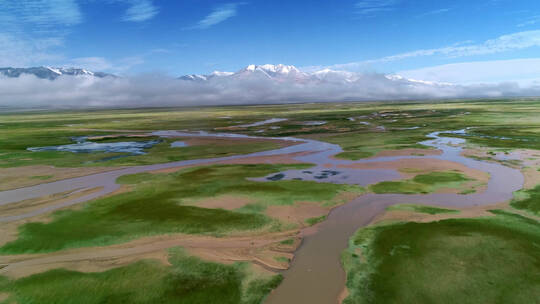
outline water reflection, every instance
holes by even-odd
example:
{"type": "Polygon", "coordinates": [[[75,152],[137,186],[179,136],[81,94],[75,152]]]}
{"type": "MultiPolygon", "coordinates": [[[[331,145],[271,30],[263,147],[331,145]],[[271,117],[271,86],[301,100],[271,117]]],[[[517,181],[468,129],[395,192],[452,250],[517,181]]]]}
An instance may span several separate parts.
{"type": "Polygon", "coordinates": [[[115,142],[105,142],[103,143],[88,141],[86,137],[74,137],[73,139],[77,143],[57,146],[31,147],[27,148],[27,150],[35,152],[44,151],[54,151],[63,152],[84,153],[103,152],[110,153],[127,153],[131,155],[139,155],[146,154],[145,149],[148,149],[161,142],[161,140],[137,141],[115,142]]]}

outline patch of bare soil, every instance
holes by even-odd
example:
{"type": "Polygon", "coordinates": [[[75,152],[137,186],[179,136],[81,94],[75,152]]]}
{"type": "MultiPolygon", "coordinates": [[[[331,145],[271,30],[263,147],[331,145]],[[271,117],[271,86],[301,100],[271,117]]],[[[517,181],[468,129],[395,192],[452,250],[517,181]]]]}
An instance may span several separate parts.
{"type": "Polygon", "coordinates": [[[293,205],[277,206],[269,206],[266,211],[266,214],[271,217],[275,218],[287,223],[291,223],[296,224],[300,227],[306,226],[306,220],[310,218],[319,217],[328,214],[329,208],[323,207],[316,203],[310,202],[298,202],[293,205]]]}
{"type": "Polygon", "coordinates": [[[128,264],[142,259],[153,258],[167,264],[167,249],[179,246],[194,254],[206,259],[222,262],[247,261],[253,262],[270,269],[282,269],[287,268],[275,259],[276,256],[293,257],[290,253],[272,250],[276,243],[295,237],[296,231],[283,232],[260,235],[254,235],[219,238],[207,236],[198,236],[178,234],[143,238],[127,243],[105,247],[80,248],[45,254],[29,254],[6,256],[0,256],[0,264],[7,265],[0,270],[0,275],[5,275],[14,278],[18,278],[57,268],[63,268],[86,272],[103,271],[128,264]]]}
{"type": "Polygon", "coordinates": [[[530,189],[535,187],[540,184],[540,171],[538,171],[539,167],[528,167],[521,170],[524,176],[524,189],[530,189]]]}
{"type": "Polygon", "coordinates": [[[461,153],[464,157],[477,158],[487,161],[497,162],[510,167],[519,169],[520,167],[525,166],[521,153],[524,150],[515,150],[511,152],[507,153],[500,151],[495,150],[491,148],[483,147],[475,147],[473,148],[469,147],[464,149],[461,153]]]}
{"type": "Polygon", "coordinates": [[[536,150],[518,150],[519,154],[521,157],[524,166],[521,170],[525,178],[524,183],[524,189],[528,189],[533,188],[540,184],[540,151],[536,150]]]}
{"type": "Polygon", "coordinates": [[[462,153],[463,155],[469,157],[477,157],[485,159],[489,161],[497,162],[520,170],[524,176],[524,189],[528,189],[533,188],[540,183],[540,159],[540,151],[528,149],[518,149],[507,152],[493,151],[490,148],[480,147],[479,147],[465,149],[462,153]],[[494,154],[489,154],[488,152],[492,152],[494,154]]]}
{"type": "Polygon", "coordinates": [[[268,270],[283,270],[288,268],[289,261],[293,258],[293,254],[289,253],[272,251],[268,246],[262,247],[225,248],[188,248],[187,252],[208,261],[222,263],[226,264],[243,261],[249,261],[258,265],[268,270]]]}
{"type": "Polygon", "coordinates": [[[349,292],[347,287],[344,287],[344,288],[340,294],[338,298],[338,303],[341,304],[342,304],[345,299],[349,296],[349,292]]]}
{"type": "Polygon", "coordinates": [[[71,168],[62,168],[50,166],[38,165],[34,166],[28,166],[8,168],[0,168],[0,191],[1,191],[25,187],[71,178],[89,175],[97,173],[120,169],[120,167],[105,167],[71,168]]]}
{"type": "Polygon", "coordinates": [[[479,206],[464,208],[452,208],[461,212],[457,213],[447,213],[433,214],[419,213],[411,211],[393,210],[384,212],[373,219],[370,225],[379,223],[390,222],[398,222],[402,221],[413,222],[428,222],[454,218],[471,218],[485,216],[493,216],[493,214],[487,210],[498,209],[505,209],[509,208],[509,203],[499,203],[499,204],[479,206]]]}

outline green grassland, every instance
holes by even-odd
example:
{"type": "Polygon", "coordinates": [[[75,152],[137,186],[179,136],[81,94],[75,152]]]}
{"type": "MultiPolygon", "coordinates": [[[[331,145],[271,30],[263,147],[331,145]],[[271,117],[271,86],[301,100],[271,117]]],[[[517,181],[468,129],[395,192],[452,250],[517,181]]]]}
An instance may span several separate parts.
{"type": "MultiPolygon", "coordinates": [[[[279,148],[279,144],[270,141],[266,142],[236,142],[232,141],[225,144],[206,144],[177,148],[169,146],[171,143],[180,139],[165,139],[151,148],[147,149],[145,155],[131,155],[124,153],[107,153],[103,152],[87,153],[80,153],[49,151],[33,152],[25,150],[29,147],[54,146],[75,143],[70,139],[77,136],[100,135],[111,133],[92,132],[52,131],[50,133],[37,130],[30,133],[8,132],[0,134],[0,167],[14,167],[46,164],[61,167],[106,166],[127,166],[152,164],[203,158],[221,157],[255,152],[279,148]]],[[[98,142],[136,141],[157,139],[154,137],[146,138],[120,138],[99,140],[98,142]]]]}
{"type": "Polygon", "coordinates": [[[407,211],[419,213],[433,214],[459,213],[459,211],[457,210],[441,208],[430,206],[423,205],[407,204],[398,204],[390,206],[385,210],[392,211],[407,211]]]}
{"type": "Polygon", "coordinates": [[[418,175],[411,179],[399,181],[390,181],[380,182],[369,187],[369,189],[375,193],[389,193],[412,194],[424,194],[433,192],[441,188],[457,188],[466,182],[471,181],[471,179],[458,172],[448,171],[437,171],[418,175]]]}
{"type": "Polygon", "coordinates": [[[347,286],[350,294],[343,303],[533,303],[537,303],[540,298],[540,224],[536,221],[517,215],[498,210],[492,210],[495,216],[471,219],[452,219],[426,223],[418,223],[410,222],[368,227],[360,230],[350,239],[349,247],[342,255],[342,260],[347,273],[347,286]]]}
{"type": "MultiPolygon", "coordinates": [[[[471,128],[466,136],[452,134],[448,136],[467,138],[467,146],[483,146],[500,152],[519,148],[540,149],[540,99],[403,102],[342,103],[140,109],[7,113],[0,113],[0,168],[40,165],[67,167],[142,165],[192,159],[234,155],[278,148],[277,143],[232,141],[221,144],[206,144],[177,148],[170,147],[171,142],[182,139],[165,139],[146,151],[145,155],[131,156],[109,153],[31,152],[28,147],[73,144],[71,137],[118,134],[134,131],[175,130],[226,132],[269,137],[290,136],[316,139],[340,145],[344,151],[336,157],[347,159],[358,159],[372,156],[381,151],[410,148],[429,149],[419,143],[431,132],[471,128]],[[283,122],[247,128],[234,126],[261,121],[270,118],[288,118],[283,122]],[[308,126],[305,121],[325,121],[324,125],[308,126]]],[[[130,187],[131,191],[95,200],[76,208],[54,212],[48,222],[30,222],[20,226],[18,238],[0,247],[0,254],[43,253],[72,248],[116,244],[142,237],[174,233],[222,236],[238,233],[279,231],[294,227],[267,216],[264,211],[270,205],[291,205],[298,201],[317,202],[325,206],[335,205],[341,192],[363,192],[361,187],[301,181],[256,182],[248,179],[290,169],[306,168],[310,165],[229,165],[191,168],[168,174],[139,174],[121,177],[118,181],[130,187]],[[223,195],[237,195],[250,198],[253,202],[234,210],[201,208],[196,203],[223,195]]],[[[342,254],[350,293],[344,303],[535,303],[540,297],[540,228],[537,221],[499,211],[492,211],[496,216],[473,219],[454,219],[428,223],[397,223],[360,229],[351,240],[349,248],[342,254]]],[[[0,294],[9,293],[8,303],[259,303],[266,294],[279,283],[280,277],[260,278],[250,273],[248,264],[224,265],[204,262],[173,249],[168,266],[152,261],[142,261],[100,273],[83,273],[58,269],[15,280],[0,277],[0,294]]],[[[376,193],[429,193],[439,189],[461,187],[471,180],[458,172],[431,172],[407,180],[377,183],[369,188],[376,193]]],[[[519,193],[511,206],[539,215],[540,186],[519,193]]],[[[389,209],[435,214],[455,211],[427,206],[397,205],[389,209]]],[[[126,141],[126,137],[100,140],[100,142],[126,141]]],[[[307,219],[307,224],[313,225],[325,218],[307,219]]],[[[47,183],[50,175],[32,177],[47,183]]],[[[292,245],[296,241],[288,239],[282,245],[292,245]]],[[[461,193],[469,193],[475,190],[470,187],[461,193]]]]}
{"type": "Polygon", "coordinates": [[[528,211],[536,215],[540,215],[540,185],[537,185],[534,189],[522,190],[517,194],[515,199],[511,203],[512,206],[518,209],[523,209],[528,211]]]}
{"type": "Polygon", "coordinates": [[[345,151],[337,157],[352,159],[357,159],[371,156],[382,150],[410,148],[428,148],[417,143],[426,139],[426,135],[433,131],[456,130],[472,126],[467,137],[469,143],[501,149],[523,148],[540,149],[540,120],[540,99],[517,99],[513,100],[486,100],[431,102],[311,104],[253,106],[116,110],[7,113],[0,115],[0,168],[38,164],[75,167],[84,166],[101,166],[146,164],[198,157],[206,157],[253,152],[271,148],[269,144],[245,146],[219,147],[217,152],[210,147],[192,148],[192,153],[186,148],[170,148],[167,141],[152,148],[147,155],[122,158],[106,161],[98,161],[116,155],[111,153],[76,154],[69,152],[30,152],[25,149],[29,147],[69,144],[73,136],[113,134],[112,130],[201,130],[219,132],[223,128],[256,122],[274,117],[285,118],[289,120],[265,126],[230,129],[226,131],[261,136],[291,136],[315,138],[341,145],[345,151]],[[324,121],[328,123],[320,126],[304,126],[304,121],[324,121]],[[270,126],[280,128],[271,130],[270,126]]]}
{"type": "Polygon", "coordinates": [[[232,142],[225,144],[208,144],[182,147],[178,148],[170,147],[171,142],[182,139],[168,139],[149,149],[147,154],[124,157],[111,160],[107,162],[99,162],[98,165],[103,166],[122,166],[143,165],[204,158],[224,157],[241,154],[245,154],[262,151],[280,148],[279,144],[270,141],[266,142],[261,142],[239,143],[232,142]]]}
{"type": "Polygon", "coordinates": [[[344,191],[362,192],[362,187],[305,181],[256,182],[248,180],[247,177],[262,177],[274,172],[295,168],[306,168],[310,165],[218,165],[185,169],[176,173],[164,174],[143,173],[121,177],[118,182],[132,186],[134,190],[89,202],[81,209],[60,211],[53,214],[50,223],[30,223],[20,226],[18,239],[8,243],[0,248],[0,252],[11,254],[29,252],[46,252],[76,247],[106,245],[131,240],[139,237],[171,233],[208,234],[220,236],[236,231],[257,230],[264,229],[277,230],[292,227],[283,227],[282,224],[264,215],[265,208],[270,205],[291,205],[298,201],[311,201],[326,205],[340,203],[334,199],[344,191]],[[256,201],[237,210],[212,209],[183,204],[184,202],[216,197],[223,194],[248,196],[256,201]]]}
{"type": "Polygon", "coordinates": [[[208,262],[187,255],[179,248],[170,250],[169,257],[169,266],[153,260],[145,260],[103,272],[87,273],[58,269],[14,280],[9,280],[4,277],[0,277],[0,292],[9,293],[9,298],[1,303],[55,303],[59,304],[70,303],[90,304],[107,303],[183,303],[256,304],[261,303],[263,299],[281,280],[281,276],[255,275],[247,263],[238,263],[227,265],[208,262]]]}
{"type": "Polygon", "coordinates": [[[323,221],[326,220],[327,216],[321,216],[319,217],[313,217],[306,220],[306,223],[309,225],[314,225],[323,221]]]}

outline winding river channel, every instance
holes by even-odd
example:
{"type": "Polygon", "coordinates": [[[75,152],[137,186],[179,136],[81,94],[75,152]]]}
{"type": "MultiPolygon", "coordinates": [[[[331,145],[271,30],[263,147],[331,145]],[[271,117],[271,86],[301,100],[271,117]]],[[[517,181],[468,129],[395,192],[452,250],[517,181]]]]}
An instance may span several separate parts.
{"type": "MultiPolygon", "coordinates": [[[[337,168],[341,166],[357,163],[393,161],[410,158],[447,160],[460,163],[470,168],[489,173],[490,177],[486,190],[480,193],[466,194],[437,194],[415,195],[391,194],[367,194],[332,210],[326,221],[313,228],[309,228],[310,233],[306,233],[301,246],[296,252],[290,268],[282,273],[284,277],[282,284],[270,294],[266,302],[271,304],[300,303],[336,303],[339,295],[345,286],[345,274],[340,263],[341,252],[346,248],[349,237],[359,228],[368,224],[376,216],[392,204],[405,203],[436,205],[446,207],[464,207],[493,204],[506,201],[512,198],[512,193],[523,186],[523,176],[520,171],[495,163],[476,160],[461,156],[461,146],[466,140],[440,135],[444,132],[435,132],[428,135],[431,139],[420,143],[443,151],[440,155],[379,157],[353,161],[335,159],[332,156],[343,151],[340,146],[315,140],[288,137],[272,138],[220,133],[213,134],[204,132],[192,133],[173,131],[159,131],[151,134],[163,137],[215,137],[272,139],[293,142],[297,144],[278,149],[248,154],[217,158],[200,159],[125,168],[117,170],[0,192],[0,206],[24,200],[57,193],[96,188],[101,190],[71,200],[26,213],[13,216],[0,217],[0,222],[9,222],[31,217],[90,200],[111,193],[121,186],[115,183],[117,178],[124,175],[190,165],[199,165],[249,157],[279,155],[304,152],[301,156],[294,156],[298,161],[315,164],[315,167],[305,170],[288,170],[279,174],[279,179],[297,179],[339,183],[366,185],[383,181],[401,179],[400,174],[396,170],[378,169],[365,170],[337,168]]],[[[271,180],[273,175],[259,180],[271,180]]],[[[443,133],[458,133],[464,130],[443,133]]]]}

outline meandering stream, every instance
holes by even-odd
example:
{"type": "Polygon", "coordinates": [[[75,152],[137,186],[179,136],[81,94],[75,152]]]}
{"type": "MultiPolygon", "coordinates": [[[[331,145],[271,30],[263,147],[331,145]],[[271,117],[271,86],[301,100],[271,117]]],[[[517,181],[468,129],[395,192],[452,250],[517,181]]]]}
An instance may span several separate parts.
{"type": "Polygon", "coordinates": [[[523,176],[520,171],[495,163],[480,161],[467,158],[460,155],[462,148],[456,145],[464,143],[464,139],[441,137],[439,131],[428,135],[434,139],[421,143],[444,151],[440,156],[411,156],[389,157],[362,160],[358,162],[389,161],[406,158],[434,158],[453,161],[490,174],[490,179],[485,192],[465,195],[457,194],[438,194],[416,195],[392,194],[369,194],[361,196],[354,200],[333,210],[325,221],[318,225],[316,233],[306,235],[301,246],[295,253],[295,257],[289,269],[283,272],[284,280],[280,286],[270,295],[265,303],[275,304],[300,303],[322,304],[337,303],[339,294],[344,290],[346,276],[340,261],[341,252],[347,247],[349,239],[357,229],[367,225],[390,205],[405,203],[433,205],[445,207],[463,207],[493,204],[506,201],[512,198],[512,193],[522,188],[523,182],[523,176]]]}
{"type": "Polygon", "coordinates": [[[382,181],[399,179],[400,175],[395,170],[365,170],[336,168],[340,165],[368,162],[392,161],[407,158],[432,158],[452,161],[489,173],[490,178],[485,192],[470,194],[438,194],[416,195],[386,194],[369,194],[361,196],[349,203],[333,209],[326,221],[318,225],[316,232],[306,235],[301,246],[297,251],[289,269],[283,272],[284,281],[268,298],[266,303],[276,304],[297,303],[335,303],[345,284],[345,275],[340,263],[340,254],[346,248],[349,237],[359,228],[366,225],[389,205],[400,203],[426,204],[448,207],[463,207],[498,203],[511,199],[514,191],[521,189],[523,182],[523,177],[520,171],[495,163],[470,159],[460,155],[462,149],[459,145],[464,143],[464,139],[440,136],[441,132],[435,132],[428,135],[431,139],[420,143],[441,150],[442,154],[434,156],[403,156],[371,158],[357,161],[339,160],[331,157],[343,151],[338,145],[313,140],[288,137],[282,138],[272,138],[220,133],[212,134],[203,132],[191,133],[172,131],[159,131],[151,134],[163,137],[219,137],[272,139],[289,141],[297,143],[288,147],[262,152],[218,158],[200,159],[133,167],[22,188],[0,192],[0,206],[42,196],[80,189],[102,188],[99,191],[57,204],[15,216],[0,217],[0,222],[10,222],[30,217],[94,199],[117,190],[120,186],[115,181],[119,176],[188,165],[199,165],[247,157],[279,155],[301,152],[309,152],[309,154],[295,157],[299,162],[312,163],[316,166],[308,170],[289,170],[281,173],[283,179],[297,179],[366,185],[382,181]]]}

